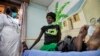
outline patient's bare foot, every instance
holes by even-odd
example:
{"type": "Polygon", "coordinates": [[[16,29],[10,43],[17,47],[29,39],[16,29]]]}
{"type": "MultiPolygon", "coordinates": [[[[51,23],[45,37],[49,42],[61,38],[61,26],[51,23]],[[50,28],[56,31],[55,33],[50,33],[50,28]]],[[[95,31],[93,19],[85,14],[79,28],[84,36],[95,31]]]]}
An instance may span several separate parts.
{"type": "Polygon", "coordinates": [[[82,47],[83,40],[84,40],[87,34],[88,27],[89,26],[86,25],[82,26],[77,37],[75,38],[74,43],[75,46],[77,51],[81,51],[82,47]]]}
{"type": "Polygon", "coordinates": [[[97,25],[93,34],[87,43],[88,49],[89,50],[97,50],[100,46],[100,26],[97,25]]]}

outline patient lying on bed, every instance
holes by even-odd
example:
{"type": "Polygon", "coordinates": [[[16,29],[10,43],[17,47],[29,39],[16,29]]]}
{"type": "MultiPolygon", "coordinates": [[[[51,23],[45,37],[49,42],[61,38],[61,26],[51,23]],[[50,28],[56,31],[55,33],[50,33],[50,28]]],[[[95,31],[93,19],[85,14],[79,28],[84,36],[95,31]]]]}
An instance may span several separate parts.
{"type": "MultiPolygon", "coordinates": [[[[72,43],[69,44],[71,44],[70,48],[70,51],[83,51],[86,50],[86,46],[85,49],[83,45],[84,42],[85,36],[86,38],[88,26],[86,25],[85,25],[82,27],[81,28],[77,37],[73,39],[72,43]],[[83,49],[84,49],[85,50],[83,50],[83,49]]],[[[88,42],[87,43],[87,50],[95,50],[99,49],[100,45],[100,27],[96,26],[96,28],[92,36],[88,42]]],[[[68,52],[69,50],[67,50],[63,52],[68,52]]],[[[66,49],[68,46],[69,45],[66,45],[66,49]]],[[[57,51],[61,51],[63,50],[59,50],[57,51]]],[[[86,44],[85,43],[85,45],[86,45],[86,44]]],[[[59,47],[59,46],[58,45],[58,47],[59,47]]],[[[64,47],[65,47],[65,46],[64,45],[64,47]]],[[[68,49],[69,49],[69,48],[68,47],[68,49]]]]}
{"type": "MultiPolygon", "coordinates": [[[[74,51],[74,52],[56,52],[56,51],[53,51],[53,52],[48,52],[48,51],[40,51],[40,50],[27,50],[23,53],[23,56],[100,56],[100,24],[99,25],[97,24],[94,32],[93,34],[87,43],[87,49],[88,51],[84,51],[84,52],[76,52],[74,51]],[[90,52],[89,50],[91,50],[90,52]]],[[[83,41],[83,39],[85,38],[86,34],[88,33],[86,31],[87,31],[87,28],[84,28],[86,26],[82,27],[82,29],[80,30],[79,34],[76,39],[75,42],[74,42],[77,47],[77,50],[80,51],[82,47],[81,45],[82,45],[82,41],[83,41]],[[84,32],[84,34],[82,32],[84,32]],[[85,30],[84,29],[85,29],[85,30]],[[81,31],[82,30],[82,31],[81,31]],[[84,31],[83,30],[84,30],[84,31]]]]}

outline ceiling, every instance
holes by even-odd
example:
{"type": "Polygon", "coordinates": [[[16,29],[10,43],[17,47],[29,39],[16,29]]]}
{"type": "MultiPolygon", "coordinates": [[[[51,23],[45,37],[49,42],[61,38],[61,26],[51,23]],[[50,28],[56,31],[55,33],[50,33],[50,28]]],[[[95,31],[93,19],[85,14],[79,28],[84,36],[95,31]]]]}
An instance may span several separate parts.
{"type": "Polygon", "coordinates": [[[40,5],[48,7],[52,2],[54,0],[31,0],[30,2],[36,3],[40,5]]]}

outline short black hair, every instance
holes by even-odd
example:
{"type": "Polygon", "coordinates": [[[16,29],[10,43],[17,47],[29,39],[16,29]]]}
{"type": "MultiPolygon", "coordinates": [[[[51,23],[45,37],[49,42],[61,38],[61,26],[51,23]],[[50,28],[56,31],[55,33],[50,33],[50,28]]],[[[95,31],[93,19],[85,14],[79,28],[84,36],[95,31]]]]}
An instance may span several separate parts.
{"type": "Polygon", "coordinates": [[[11,9],[10,8],[6,8],[5,11],[6,14],[11,14],[11,9]]]}
{"type": "Polygon", "coordinates": [[[99,19],[98,17],[97,22],[100,23],[100,18],[99,19]]]}
{"type": "Polygon", "coordinates": [[[17,7],[13,6],[11,8],[12,12],[18,12],[18,11],[17,7]]]}
{"type": "Polygon", "coordinates": [[[68,35],[67,38],[72,39],[72,36],[68,35]]]}
{"type": "Polygon", "coordinates": [[[56,14],[52,12],[51,12],[47,13],[46,19],[48,16],[52,17],[53,20],[56,21],[56,14]]]}
{"type": "Polygon", "coordinates": [[[13,12],[18,12],[18,9],[16,7],[12,6],[13,7],[9,7],[5,9],[5,13],[7,14],[11,14],[13,12]]]}

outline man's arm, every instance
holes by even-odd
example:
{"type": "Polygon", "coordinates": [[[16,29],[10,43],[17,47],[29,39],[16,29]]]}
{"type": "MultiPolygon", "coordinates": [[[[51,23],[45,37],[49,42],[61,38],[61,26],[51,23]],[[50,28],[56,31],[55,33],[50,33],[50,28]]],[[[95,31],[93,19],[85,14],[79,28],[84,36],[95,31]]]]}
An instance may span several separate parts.
{"type": "Polygon", "coordinates": [[[58,37],[58,43],[61,39],[61,30],[59,26],[58,37]]]}
{"type": "Polygon", "coordinates": [[[39,36],[34,43],[30,48],[31,49],[39,42],[43,34],[43,31],[41,31],[39,35],[39,36]]]}

